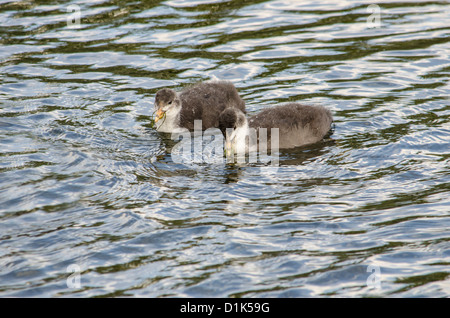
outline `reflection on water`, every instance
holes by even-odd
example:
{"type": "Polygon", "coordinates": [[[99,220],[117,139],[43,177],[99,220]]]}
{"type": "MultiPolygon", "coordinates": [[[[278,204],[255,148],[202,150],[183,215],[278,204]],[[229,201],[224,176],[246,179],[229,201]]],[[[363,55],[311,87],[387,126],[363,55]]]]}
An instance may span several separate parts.
{"type": "Polygon", "coordinates": [[[449,189],[450,112],[448,74],[450,66],[448,32],[449,4],[445,1],[280,1],[170,1],[114,2],[61,2],[0,1],[0,296],[81,297],[106,296],[187,297],[312,297],[323,296],[446,297],[450,296],[449,189]],[[322,143],[280,152],[279,167],[259,163],[235,164],[189,160],[175,161],[171,153],[177,142],[167,134],[159,134],[150,126],[155,92],[162,87],[181,88],[195,82],[214,78],[232,80],[245,100],[250,114],[279,103],[294,101],[324,105],[331,109],[336,122],[333,134],[322,143]]]}

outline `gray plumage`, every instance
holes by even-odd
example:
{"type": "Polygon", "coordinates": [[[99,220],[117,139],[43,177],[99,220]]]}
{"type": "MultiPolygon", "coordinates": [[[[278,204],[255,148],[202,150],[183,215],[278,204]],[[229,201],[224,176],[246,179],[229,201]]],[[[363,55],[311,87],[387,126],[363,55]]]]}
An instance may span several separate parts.
{"type": "MultiPolygon", "coordinates": [[[[255,129],[258,135],[259,128],[267,128],[267,141],[269,146],[271,141],[271,128],[279,128],[279,149],[283,149],[297,147],[317,142],[323,139],[330,130],[333,119],[330,111],[322,106],[315,106],[305,105],[298,103],[289,103],[282,105],[264,109],[259,113],[247,119],[248,127],[255,129]]],[[[226,110],[221,116],[219,122],[219,127],[226,138],[226,129],[231,128],[235,129],[245,124],[245,115],[233,110],[226,110]]]]}
{"type": "MultiPolygon", "coordinates": [[[[202,130],[219,126],[219,116],[221,112],[228,108],[235,108],[245,113],[245,103],[239,95],[237,90],[231,82],[227,81],[213,81],[199,83],[185,89],[182,92],[178,93],[171,89],[165,88],[158,91],[155,97],[155,104],[158,109],[163,109],[167,110],[174,106],[180,108],[178,114],[171,119],[173,123],[168,124],[162,129],[170,130],[174,127],[186,128],[192,132],[194,129],[194,120],[202,120],[202,130]]],[[[160,126],[165,125],[162,122],[160,126]]]]}

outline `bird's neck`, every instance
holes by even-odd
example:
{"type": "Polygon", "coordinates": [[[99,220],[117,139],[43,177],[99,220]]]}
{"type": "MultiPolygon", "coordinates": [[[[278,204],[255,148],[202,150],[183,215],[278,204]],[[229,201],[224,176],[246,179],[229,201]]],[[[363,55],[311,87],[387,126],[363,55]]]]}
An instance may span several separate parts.
{"type": "Polygon", "coordinates": [[[168,132],[166,133],[172,132],[180,128],[179,124],[181,107],[176,107],[169,109],[165,114],[164,118],[161,119],[156,123],[157,127],[156,129],[161,132],[168,132]]]}
{"type": "Polygon", "coordinates": [[[257,138],[256,131],[249,127],[247,119],[244,124],[235,130],[235,152],[244,154],[250,152],[255,151],[257,146],[257,138]]]}

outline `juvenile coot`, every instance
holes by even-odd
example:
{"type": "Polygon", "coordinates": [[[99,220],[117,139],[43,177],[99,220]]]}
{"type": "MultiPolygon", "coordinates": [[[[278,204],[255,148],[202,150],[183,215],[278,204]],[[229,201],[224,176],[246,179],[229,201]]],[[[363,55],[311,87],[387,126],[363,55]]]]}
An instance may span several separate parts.
{"type": "Polygon", "coordinates": [[[245,114],[245,103],[239,95],[234,85],[228,81],[210,81],[196,84],[180,92],[167,88],[162,89],[157,92],[155,98],[156,117],[155,122],[157,131],[170,133],[175,131],[180,128],[186,128],[190,131],[194,131],[194,120],[202,120],[202,130],[214,127],[218,129],[220,113],[227,109],[236,109],[245,114]]]}
{"type": "Polygon", "coordinates": [[[225,149],[228,152],[244,153],[258,150],[259,128],[267,128],[267,149],[269,149],[271,144],[271,137],[272,128],[278,128],[278,135],[279,149],[284,149],[297,147],[317,142],[323,139],[330,130],[333,119],[330,111],[322,106],[315,106],[305,105],[298,103],[290,103],[265,109],[259,113],[247,119],[244,113],[238,109],[232,108],[224,110],[220,115],[219,120],[219,127],[226,140],[225,149]]]}

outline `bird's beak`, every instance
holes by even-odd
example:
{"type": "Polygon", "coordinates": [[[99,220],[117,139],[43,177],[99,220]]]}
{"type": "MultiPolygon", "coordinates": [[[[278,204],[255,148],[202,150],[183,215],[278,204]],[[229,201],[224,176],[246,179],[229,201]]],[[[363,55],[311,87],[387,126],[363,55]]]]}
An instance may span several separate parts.
{"type": "Polygon", "coordinates": [[[159,108],[156,113],[155,123],[159,121],[160,119],[164,117],[165,113],[165,112],[160,109],[162,108],[159,108]]]}
{"type": "Polygon", "coordinates": [[[234,138],[226,138],[225,143],[225,145],[224,152],[227,157],[232,156],[230,157],[234,156],[233,145],[234,138]]]}
{"type": "Polygon", "coordinates": [[[225,153],[227,154],[231,154],[232,147],[231,146],[231,141],[227,140],[225,143],[225,153]]]}

